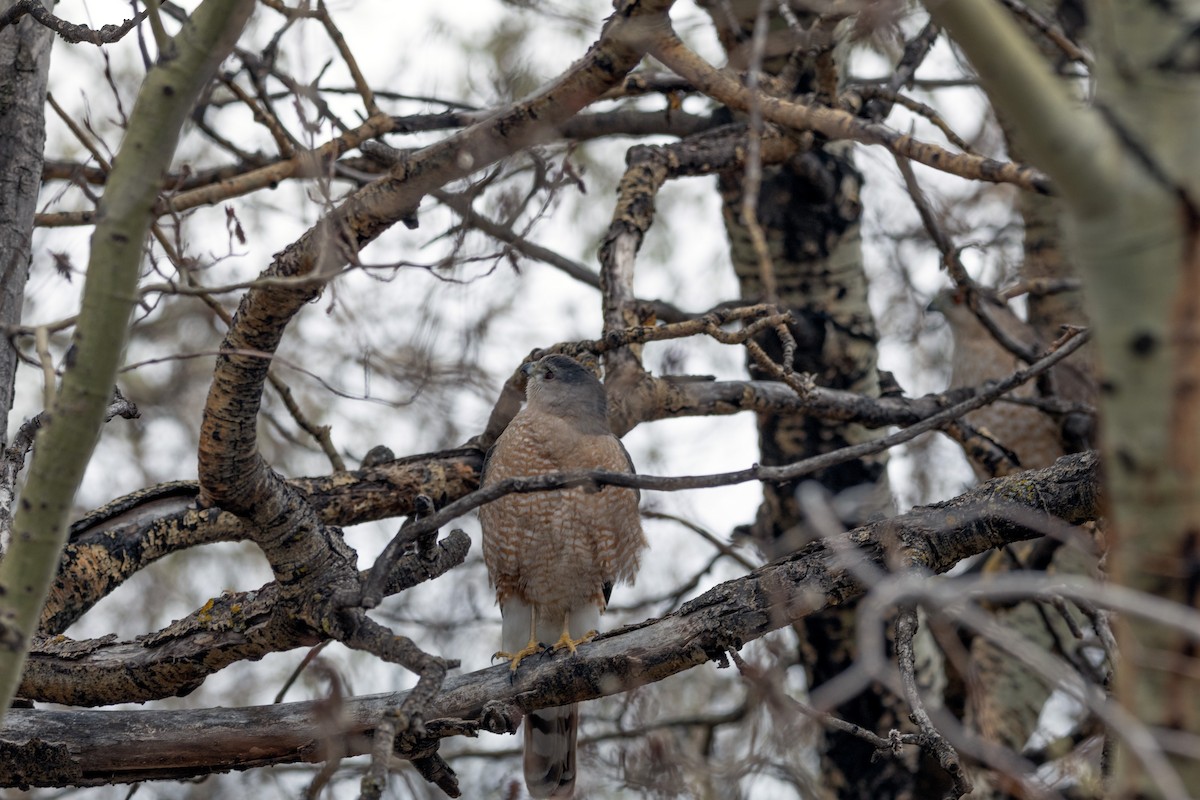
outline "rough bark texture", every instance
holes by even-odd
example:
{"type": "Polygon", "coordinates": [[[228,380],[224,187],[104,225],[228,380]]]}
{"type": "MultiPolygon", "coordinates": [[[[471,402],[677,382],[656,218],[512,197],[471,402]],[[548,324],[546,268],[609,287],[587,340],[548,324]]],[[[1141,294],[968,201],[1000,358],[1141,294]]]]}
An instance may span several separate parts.
{"type": "MultiPolygon", "coordinates": [[[[368,784],[385,787],[394,750],[449,793],[453,774],[436,753],[440,738],[511,728],[522,712],[622,691],[715,659],[768,631],[790,626],[801,644],[774,666],[804,665],[813,684],[845,700],[835,714],[893,739],[897,750],[824,717],[818,750],[793,753],[797,777],[821,754],[821,799],[947,796],[946,765],[915,697],[869,684],[891,681],[883,621],[892,604],[913,602],[971,629],[973,578],[948,579],[905,568],[944,571],[964,557],[1002,546],[1038,569],[1055,549],[1043,542],[1030,552],[1008,546],[1060,525],[1031,511],[1040,508],[1072,522],[1096,517],[1096,455],[1085,455],[1036,473],[1019,473],[954,501],[813,542],[839,524],[813,524],[795,497],[801,480],[820,480],[850,527],[886,513],[885,447],[942,425],[976,447],[988,434],[961,421],[967,395],[984,405],[1040,372],[1034,370],[977,394],[968,389],[925,398],[882,398],[858,238],[861,180],[848,151],[862,143],[963,176],[1046,192],[1050,178],[1032,168],[922,143],[882,123],[887,112],[940,32],[933,22],[911,41],[887,85],[840,95],[835,43],[892,26],[900,4],[831,5],[797,20],[798,3],[708,0],[731,67],[717,70],[687,49],[669,27],[670,0],[617,0],[599,41],[560,77],[520,101],[492,109],[405,118],[382,114],[322,4],[268,8],[289,17],[269,51],[237,55],[253,81],[277,79],[274,45],[296,20],[322,15],[365,102],[361,123],[309,150],[293,141],[262,84],[254,114],[277,138],[278,159],[217,142],[236,162],[163,178],[146,169],[132,203],[137,220],[216,202],[297,178],[333,177],[341,195],[312,229],[281,252],[245,294],[216,365],[200,441],[200,481],[147,489],[101,509],[74,526],[41,618],[0,629],[0,651],[40,624],[20,689],[27,698],[88,706],[185,694],[228,664],[333,639],[421,675],[412,693],[272,709],[212,710],[191,714],[18,711],[0,737],[0,782],[55,784],[186,777],[292,761],[328,760],[327,777],[344,753],[374,752],[368,784]],[[398,221],[414,226],[422,199],[431,194],[518,252],[534,253],[514,213],[490,228],[470,203],[524,173],[497,162],[527,157],[544,166],[540,145],[619,131],[684,135],[678,144],[633,147],[596,274],[540,247],[540,256],[602,291],[602,338],[555,348],[600,356],[608,369],[611,423],[620,432],[652,419],[753,410],[759,415],[764,465],[717,475],[618,477],[649,490],[675,491],[761,480],[767,497],[750,532],[776,562],[708,592],[676,613],[598,639],[574,657],[530,662],[515,679],[501,668],[442,682],[455,663],[428,654],[366,615],[383,597],[439,575],[465,559],[469,539],[458,530],[437,541],[438,529],[500,495],[476,488],[482,450],[467,449],[347,470],[326,430],[323,442],[337,475],[289,481],[272,471],[259,417],[270,360],[292,319],[338,272],[359,267],[360,251],[398,221]],[[665,180],[717,172],[741,295],[766,302],[717,309],[696,319],[670,304],[645,302],[633,293],[637,256],[665,180]],[[61,634],[100,599],[155,559],[205,542],[250,539],[268,555],[276,580],[253,592],[223,593],[163,629],[131,640],[70,640],[61,634]],[[641,367],[641,344],[692,336],[747,347],[754,380],[722,382],[654,377],[641,367]],[[412,515],[370,571],[361,573],[337,526],[397,515],[412,515]],[[666,112],[579,114],[594,102],[640,92],[670,93],[666,112]],[[372,142],[386,132],[460,129],[411,152],[372,142]],[[674,116],[679,92],[696,92],[729,108],[702,120],[674,116]],[[678,75],[626,74],[647,52],[678,75]],[[862,553],[875,579],[847,569],[836,545],[862,553]],[[444,187],[473,182],[455,207],[444,187]],[[750,29],[757,14],[772,21],[762,37],[750,29]],[[885,437],[878,427],[925,420],[885,437]],[[904,738],[910,712],[921,734],[904,738]]],[[[1200,245],[1195,177],[1181,131],[1194,131],[1195,28],[1176,6],[1159,2],[1152,11],[1112,6],[1103,28],[1129,63],[1101,63],[1103,113],[1086,116],[1029,76],[1025,60],[990,23],[963,40],[1001,88],[1019,123],[1045,127],[1029,153],[1061,161],[1052,172],[1097,277],[1153,277],[1098,301],[1110,368],[1109,467],[1129,584],[1195,605],[1200,458],[1190,445],[1200,436],[1200,245]],[[1159,118],[1172,98],[1177,118],[1159,118]]],[[[145,227],[111,230],[105,217],[123,201],[124,150],[112,175],[79,173],[106,190],[104,212],[49,213],[46,224],[100,224],[90,276],[105,281],[100,303],[87,302],[78,329],[89,400],[111,388],[107,367],[126,326],[111,311],[138,299],[125,280],[104,271],[140,246],[145,227]]],[[[1014,668],[1021,650],[982,644],[989,632],[978,626],[956,678],[990,690],[951,696],[952,711],[992,743],[1019,750],[1055,677],[1014,668]]],[[[1195,728],[1190,645],[1181,638],[1127,630],[1136,650],[1168,653],[1167,669],[1150,674],[1136,657],[1124,690],[1159,730],[1195,728]]],[[[1040,654],[1071,649],[1026,598],[1051,579],[1037,574],[986,609],[1010,633],[1020,630],[1040,654]]],[[[728,719],[681,759],[655,749],[655,739],[623,727],[657,766],[696,763],[711,791],[728,719]]],[[[1040,203],[1027,205],[1027,278],[1057,276],[1057,241],[1040,203]]],[[[574,473],[500,487],[504,492],[623,483],[603,474],[574,473]]],[[[960,31],[994,9],[990,0],[938,0],[960,31]]],[[[514,383],[475,443],[486,448],[521,403],[514,383]]],[[[1127,760],[1128,785],[1179,797],[1167,769],[1145,777],[1127,760]]],[[[764,697],[751,664],[739,721],[790,696],[764,697]]],[[[35,480],[24,512],[40,521],[59,513],[64,490],[48,502],[35,480]]],[[[0,588],[26,591],[24,562],[9,558],[0,588]]],[[[1049,295],[1031,300],[1036,326],[1057,324],[1049,295]]],[[[1024,770],[962,746],[1015,783],[1024,770]]],[[[1020,467],[993,441],[987,463],[1020,467]]],[[[67,402],[47,424],[87,416],[67,402]]],[[[320,438],[321,428],[294,411],[297,424],[320,438]]],[[[745,772],[768,766],[756,746],[745,772]]],[[[903,670],[913,650],[898,629],[903,670]]],[[[138,155],[164,144],[133,138],[138,155]]],[[[168,3],[161,10],[179,22],[185,13],[168,3]]],[[[68,443],[81,453],[86,425],[68,443]]],[[[553,184],[571,179],[568,159],[553,184]]],[[[72,478],[69,469],[34,475],[72,478]]]]}
{"type": "MultiPolygon", "coordinates": [[[[122,702],[139,702],[189,694],[210,675],[238,661],[257,660],[269,654],[317,644],[324,638],[310,629],[297,624],[285,587],[273,582],[250,592],[225,592],[213,598],[191,614],[158,631],[123,642],[111,637],[76,642],[62,635],[40,637],[32,646],[19,693],[25,699],[91,707],[122,702]]],[[[453,531],[428,552],[406,554],[390,572],[383,591],[389,596],[441,575],[464,561],[471,542],[463,531],[453,531]]]]}
{"type": "MultiPolygon", "coordinates": [[[[1004,649],[981,635],[968,642],[971,658],[970,674],[949,682],[967,692],[965,697],[948,698],[948,705],[964,708],[964,723],[981,736],[1020,753],[1037,726],[1043,706],[1053,689],[1004,649]]],[[[1015,203],[1023,226],[1023,256],[1019,277],[1028,289],[1026,319],[1040,349],[1061,335],[1064,325],[1087,326],[1082,289],[1056,290],[1062,286],[1078,282],[1063,228],[1061,198],[1021,192],[1015,203]]],[[[1060,615],[1049,615],[1034,601],[999,605],[989,610],[999,623],[1049,652],[1066,651],[1076,658],[1076,641],[1060,615]]],[[[1059,574],[1091,574],[1095,564],[1074,550],[1037,548],[1033,543],[1022,543],[991,554],[983,568],[989,575],[1028,569],[1047,569],[1059,574]]],[[[1072,358],[1073,374],[1053,374],[1037,384],[1036,394],[1095,404],[1094,366],[1090,364],[1091,347],[1072,358]]],[[[1094,445],[1094,420],[1080,413],[1055,417],[1047,424],[1066,453],[1094,445]]],[[[975,795],[981,799],[1011,797],[1012,784],[1001,775],[986,772],[976,775],[975,795]]],[[[1062,51],[1033,25],[1023,24],[1022,29],[1048,61],[1061,60],[1062,51]]],[[[1020,149],[1002,116],[1000,120],[1009,153],[1019,159],[1020,149]]],[[[1045,16],[1054,17],[1049,2],[1034,2],[1029,5],[1045,16]]],[[[1074,616],[1076,626],[1087,626],[1074,610],[1063,611],[1074,616]]],[[[1023,468],[1045,466],[1022,458],[1023,468]]]]}
{"type": "MultiPolygon", "coordinates": [[[[400,160],[387,175],[354,193],[282,253],[264,273],[266,277],[312,277],[312,283],[258,286],[245,294],[222,347],[229,353],[274,353],[292,316],[319,293],[324,281],[391,225],[414,216],[424,194],[474,172],[515,151],[553,136],[557,127],[618,82],[642,58],[636,44],[653,14],[665,11],[671,3],[650,3],[627,7],[613,16],[589,53],[546,88],[463,131],[400,160]]],[[[199,450],[201,503],[218,505],[253,522],[255,541],[263,550],[280,582],[296,587],[297,596],[311,594],[305,576],[321,575],[329,579],[319,594],[326,598],[357,589],[352,553],[347,551],[339,532],[322,527],[299,496],[291,492],[260,456],[256,441],[258,412],[269,360],[233,354],[219,356],[205,411],[199,450]]]]}
{"type": "MultiPolygon", "coordinates": [[[[278,623],[287,606],[273,584],[247,596],[223,596],[166,630],[129,642],[48,640],[39,644],[21,691],[30,698],[69,697],[86,704],[122,701],[128,688],[111,653],[123,653],[132,657],[139,683],[133,695],[143,699],[177,694],[231,661],[231,656],[287,649],[316,635],[309,625],[290,629],[278,623]],[[69,680],[83,675],[75,665],[60,666],[54,659],[78,657],[84,653],[100,658],[96,675],[115,674],[114,680],[90,680],[88,688],[70,687],[69,680]],[[241,637],[220,656],[205,662],[201,655],[207,626],[241,637]],[[166,669],[158,662],[167,653],[179,655],[180,669],[166,669]]],[[[198,487],[190,481],[141,490],[93,512],[75,524],[41,621],[41,634],[53,637],[136,572],[164,555],[209,542],[252,539],[252,530],[244,520],[220,508],[197,508],[198,487]]],[[[697,382],[644,377],[624,404],[625,411],[654,419],[685,414],[726,414],[747,410],[810,414],[875,427],[917,423],[935,415],[954,414],[960,402],[979,403],[1022,377],[1018,375],[983,393],[970,389],[919,398],[869,398],[846,392],[814,388],[802,397],[783,384],[771,381],[697,382]]],[[[476,488],[482,456],[477,449],[463,449],[387,462],[323,478],[289,480],[288,488],[306,498],[322,525],[352,524],[372,519],[414,514],[417,496],[428,497],[445,517],[438,525],[450,523],[453,505],[476,501],[466,495],[476,488]]],[[[461,542],[449,537],[443,544],[443,554],[420,569],[426,580],[447,569],[461,542]]],[[[379,588],[390,595],[408,569],[405,556],[379,588]]],[[[500,404],[491,421],[501,428],[512,410],[500,404]]],[[[704,478],[663,479],[641,476],[642,483],[694,482],[704,478]]],[[[739,479],[772,479],[759,467],[739,479]]]]}
{"type": "MultiPolygon", "coordinates": [[[[1102,431],[1115,523],[1114,574],[1126,585],[1200,611],[1200,447],[1200,271],[1200,159],[1195,158],[1195,132],[1200,121],[1195,58],[1184,54],[1185,29],[1195,31],[1196,9],[1124,3],[1097,7],[1097,105],[1105,110],[1107,124],[1120,139],[1125,172],[1113,190],[1117,203],[1110,215],[1076,216],[1076,246],[1088,283],[1091,318],[1096,322],[1103,379],[1102,431]],[[1140,276],[1134,293],[1128,283],[1130,273],[1140,276]]],[[[1149,662],[1129,657],[1118,672],[1118,697],[1147,724],[1183,734],[1200,731],[1200,674],[1195,670],[1197,643],[1185,635],[1154,625],[1133,625],[1124,620],[1117,631],[1124,653],[1157,653],[1149,662]]],[[[1144,797],[1160,790],[1159,777],[1123,748],[1118,751],[1117,797],[1144,797]]],[[[1167,753],[1182,786],[1194,793],[1200,782],[1200,758],[1192,754],[1167,753]]]]}
{"type": "MultiPolygon", "coordinates": [[[[865,588],[844,568],[847,548],[878,569],[899,568],[944,572],[967,556],[1038,535],[1042,512],[1074,524],[1095,518],[1100,509],[1098,458],[1090,453],[1065,458],[1049,469],[992,481],[966,495],[843,534],[837,548],[816,542],[745,577],[719,585],[667,617],[604,634],[569,658],[529,660],[514,681],[506,665],[448,679],[425,711],[427,738],[412,745],[418,749],[430,747],[437,737],[464,733],[463,720],[497,731],[509,729],[522,712],[623,692],[713,660],[724,663],[725,652],[830,606],[840,606],[861,596],[865,588]]],[[[334,730],[309,702],[253,708],[134,712],[13,710],[0,735],[0,785],[86,785],[205,775],[215,771],[323,759],[333,735],[346,754],[369,752],[369,736],[384,709],[400,701],[404,696],[381,695],[349,699],[338,710],[334,730]]]]}
{"type": "MultiPolygon", "coordinates": [[[[64,632],[74,621],[133,574],[166,555],[204,544],[253,539],[245,520],[221,508],[198,508],[199,487],[193,482],[180,482],[151,488],[116,500],[72,524],[67,546],[43,613],[39,631],[46,636],[64,632]]],[[[439,508],[477,488],[483,455],[476,449],[463,449],[406,458],[319,478],[294,478],[287,483],[313,507],[323,524],[349,526],[372,520],[409,516],[415,512],[415,497],[426,496],[439,508]]]]}
{"type": "MultiPolygon", "coordinates": [[[[45,135],[44,112],[48,72],[53,34],[49,29],[27,18],[0,31],[0,142],[5,143],[0,149],[0,325],[11,326],[20,324],[23,296],[31,259],[31,237],[41,178],[45,135]]],[[[0,444],[7,442],[7,419],[12,406],[14,381],[17,364],[16,351],[6,336],[0,344],[0,444]]],[[[12,6],[12,0],[2,0],[0,12],[12,6]]]]}

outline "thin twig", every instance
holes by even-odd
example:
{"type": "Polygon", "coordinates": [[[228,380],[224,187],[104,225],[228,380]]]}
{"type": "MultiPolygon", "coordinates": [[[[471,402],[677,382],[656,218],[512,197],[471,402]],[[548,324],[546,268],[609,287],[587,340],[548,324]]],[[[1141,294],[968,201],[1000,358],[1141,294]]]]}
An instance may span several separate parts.
{"type": "Polygon", "coordinates": [[[314,646],[308,651],[300,662],[285,681],[275,696],[272,702],[276,704],[282,703],[287,692],[303,672],[317,657],[320,653],[333,640],[326,640],[314,646]]]}
{"type": "Polygon", "coordinates": [[[57,377],[52,357],[49,350],[49,334],[46,328],[40,327],[35,330],[35,346],[43,376],[43,408],[47,410],[52,408],[57,387],[57,377]]]}
{"type": "Polygon", "coordinates": [[[903,691],[910,708],[910,717],[918,726],[925,738],[925,746],[937,759],[941,767],[950,775],[954,785],[954,797],[961,797],[973,791],[972,782],[963,768],[957,752],[934,725],[927,712],[917,684],[916,673],[916,660],[913,643],[918,626],[916,606],[906,605],[898,608],[896,620],[896,655],[903,691]]]}
{"type": "Polygon", "coordinates": [[[373,116],[382,113],[375,100],[374,93],[370,85],[363,75],[352,52],[347,44],[343,35],[332,19],[324,0],[318,0],[317,6],[318,16],[336,47],[350,73],[355,86],[363,100],[368,116],[373,116]]]}
{"type": "Polygon", "coordinates": [[[885,100],[890,105],[899,105],[924,118],[940,130],[949,142],[967,154],[975,154],[974,149],[953,130],[936,109],[926,104],[884,87],[860,86],[855,90],[864,100],[871,101],[885,100]]]}
{"type": "Polygon", "coordinates": [[[908,160],[896,155],[895,161],[904,179],[911,199],[917,209],[924,226],[942,256],[943,265],[959,290],[965,293],[968,306],[982,325],[1002,347],[1026,363],[1033,363],[1037,358],[1036,351],[1016,340],[1000,327],[984,310],[979,301],[980,288],[969,275],[959,256],[959,252],[947,233],[943,230],[918,183],[908,160]]]}
{"type": "Polygon", "coordinates": [[[771,0],[760,0],[753,33],[750,62],[747,75],[747,87],[750,91],[749,128],[747,136],[747,152],[744,172],[741,213],[742,221],[749,233],[758,264],[760,281],[762,285],[762,301],[772,305],[778,304],[778,292],[774,266],[769,252],[765,234],[757,218],[757,211],[762,179],[761,147],[763,121],[759,97],[759,78],[767,40],[767,11],[771,0]]]}
{"type": "Polygon", "coordinates": [[[655,510],[644,510],[640,513],[646,518],[672,521],[694,532],[714,547],[723,555],[735,561],[748,570],[756,569],[757,565],[738,552],[711,532],[695,523],[683,517],[677,515],[655,510]]]}
{"type": "Polygon", "coordinates": [[[1090,68],[1094,66],[1092,59],[1056,26],[1035,10],[1026,4],[1017,0],[1000,0],[1000,2],[1017,16],[1025,20],[1039,31],[1066,55],[1068,59],[1081,63],[1090,68]]]}
{"type": "MultiPolygon", "coordinates": [[[[953,153],[935,145],[917,140],[883,125],[860,119],[847,111],[775,98],[758,92],[764,119],[797,130],[810,130],[838,140],[851,140],[885,147],[891,152],[923,163],[930,167],[963,177],[992,182],[1012,183],[1026,189],[1046,194],[1052,190],[1048,177],[1034,168],[1012,162],[1002,162],[968,154],[953,153]]],[[[748,110],[751,101],[750,92],[733,73],[713,67],[688,48],[668,26],[657,34],[649,49],[651,54],[709,96],[738,110],[748,110]]]]}
{"type": "Polygon", "coordinates": [[[50,29],[68,43],[88,43],[98,46],[119,41],[145,17],[146,11],[125,22],[120,25],[105,25],[98,29],[93,29],[86,25],[70,23],[54,15],[42,4],[41,0],[15,0],[6,10],[0,13],[0,30],[15,23],[23,16],[27,14],[41,24],[50,29]]]}
{"type": "MultiPolygon", "coordinates": [[[[452,210],[462,218],[464,224],[476,229],[510,246],[521,254],[555,267],[571,277],[593,288],[600,288],[600,274],[586,265],[568,258],[556,252],[530,241],[510,228],[493,221],[473,209],[467,196],[436,189],[430,194],[452,210]]],[[[638,300],[654,310],[657,319],[666,322],[675,322],[687,319],[690,315],[669,302],[658,300],[638,300]]],[[[364,151],[368,150],[367,145],[377,145],[378,142],[364,143],[364,151]]]]}
{"type": "MultiPolygon", "coordinates": [[[[1044,573],[1011,573],[933,581],[926,576],[909,573],[895,573],[876,583],[860,608],[858,643],[862,657],[857,663],[868,677],[882,678],[884,627],[888,608],[915,602],[982,636],[1020,661],[1048,685],[1068,693],[1095,714],[1128,745],[1161,795],[1172,800],[1186,800],[1189,796],[1176,770],[1170,765],[1152,730],[1139,721],[1130,710],[1110,699],[1101,688],[1084,681],[1070,665],[982,611],[976,604],[980,600],[1011,601],[1035,599],[1058,595],[1121,610],[1173,628],[1200,641],[1200,617],[1193,610],[1151,595],[1073,575],[1048,576],[1044,573]]],[[[1028,763],[1009,751],[978,740],[972,745],[983,758],[1028,763]]],[[[834,696],[823,698],[824,703],[837,702],[834,696]]]]}
{"type": "Polygon", "coordinates": [[[763,675],[762,670],[747,663],[737,651],[730,650],[728,654],[743,678],[768,693],[772,701],[781,704],[829,729],[862,739],[881,752],[896,756],[900,745],[922,745],[921,737],[917,734],[902,734],[894,730],[887,739],[865,728],[797,700],[763,675]]]}
{"type": "Polygon", "coordinates": [[[224,86],[238,100],[250,110],[253,120],[264,126],[274,140],[281,159],[290,159],[296,156],[297,146],[293,136],[286,129],[275,113],[269,108],[260,104],[243,88],[231,77],[221,79],[224,86]]]}

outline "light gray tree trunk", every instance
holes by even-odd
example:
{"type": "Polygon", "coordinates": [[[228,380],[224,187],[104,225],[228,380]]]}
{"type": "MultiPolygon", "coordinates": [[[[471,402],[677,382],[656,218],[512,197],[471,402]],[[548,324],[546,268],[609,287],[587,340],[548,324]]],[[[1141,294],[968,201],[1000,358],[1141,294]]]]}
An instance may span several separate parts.
{"type": "MultiPolygon", "coordinates": [[[[1194,609],[1200,601],[1190,567],[1200,555],[1200,346],[1200,163],[1195,156],[1195,131],[1200,125],[1200,84],[1197,80],[1194,34],[1200,19],[1198,3],[1160,4],[1125,1],[1093,5],[1092,39],[1096,56],[1096,92],[1093,107],[1082,107],[1002,10],[987,0],[949,0],[926,3],[974,64],[998,112],[1010,118],[1023,151],[1052,178],[1066,206],[1071,248],[1083,276],[1101,373],[1101,439],[1112,522],[1110,568],[1119,583],[1194,609]]],[[[1150,621],[1123,617],[1116,626],[1124,657],[1117,676],[1118,694],[1127,711],[1161,735],[1193,732],[1200,728],[1200,679],[1185,666],[1194,661],[1195,645],[1185,634],[1150,621]]],[[[1116,725],[1111,733],[1122,739],[1112,797],[1185,797],[1200,784],[1200,759],[1141,745],[1116,725]]]]}
{"type": "MultiPolygon", "coordinates": [[[[49,63],[53,33],[27,16],[0,32],[0,143],[0,245],[0,326],[19,325],[31,254],[31,240],[34,215],[41,179],[45,136],[44,111],[49,63]]],[[[16,352],[6,336],[0,339],[0,443],[7,442],[7,420],[12,406],[14,381],[17,363],[16,352]]],[[[13,0],[0,0],[0,12],[13,6],[13,0]]]]}

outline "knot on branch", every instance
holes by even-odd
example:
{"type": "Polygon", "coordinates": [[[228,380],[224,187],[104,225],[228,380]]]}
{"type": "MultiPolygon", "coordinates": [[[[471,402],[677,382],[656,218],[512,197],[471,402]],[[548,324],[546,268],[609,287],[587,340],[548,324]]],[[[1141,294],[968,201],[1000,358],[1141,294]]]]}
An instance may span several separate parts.
{"type": "Polygon", "coordinates": [[[523,710],[511,701],[494,700],[486,703],[482,708],[479,721],[479,728],[495,734],[515,734],[524,716],[523,710]]]}
{"type": "Polygon", "coordinates": [[[745,642],[741,637],[729,631],[722,629],[712,633],[711,639],[702,645],[703,650],[707,658],[715,663],[720,670],[730,667],[730,657],[736,662],[740,660],[738,654],[745,642]]]}

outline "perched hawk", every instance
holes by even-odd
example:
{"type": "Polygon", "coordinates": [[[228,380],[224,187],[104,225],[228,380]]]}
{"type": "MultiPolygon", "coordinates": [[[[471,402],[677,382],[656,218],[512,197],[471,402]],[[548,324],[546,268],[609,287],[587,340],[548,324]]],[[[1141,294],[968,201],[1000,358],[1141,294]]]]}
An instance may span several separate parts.
{"type": "MultiPolygon", "coordinates": [[[[1064,439],[1064,426],[1059,420],[1037,407],[1002,400],[965,415],[965,420],[1014,454],[1022,470],[1046,467],[1067,452],[1078,449],[1073,440],[1078,437],[1073,428],[1065,429],[1074,436],[1064,439]]],[[[949,387],[981,386],[987,382],[1005,378],[1025,364],[995,339],[957,293],[947,290],[938,294],[928,308],[944,315],[953,337],[952,373],[949,387]]],[[[1044,344],[1038,341],[1031,327],[1019,318],[998,297],[981,291],[978,298],[984,312],[1003,333],[1023,347],[1041,353],[1044,344]]],[[[1070,361],[1058,364],[1052,372],[1058,397],[1071,403],[1087,403],[1093,400],[1095,389],[1076,355],[1070,361]]],[[[1010,398],[1033,399],[1040,393],[1032,380],[1008,394],[1010,398]]],[[[980,481],[994,476],[973,461],[972,467],[980,481]]]]}
{"type": "MultiPolygon", "coordinates": [[[[594,636],[614,583],[634,580],[645,538],[641,527],[636,489],[607,486],[598,491],[584,488],[507,495],[480,508],[485,563],[501,609],[503,655],[515,670],[523,658],[543,650],[543,642],[554,642],[551,649],[571,651],[594,636]]],[[[525,366],[527,402],[497,440],[484,463],[484,487],[509,478],[585,469],[633,472],[629,454],[608,427],[605,389],[593,374],[568,356],[552,355],[525,366]]],[[[524,769],[527,786],[533,798],[567,798],[573,795],[578,714],[576,705],[532,711],[526,719],[524,769]]]]}

